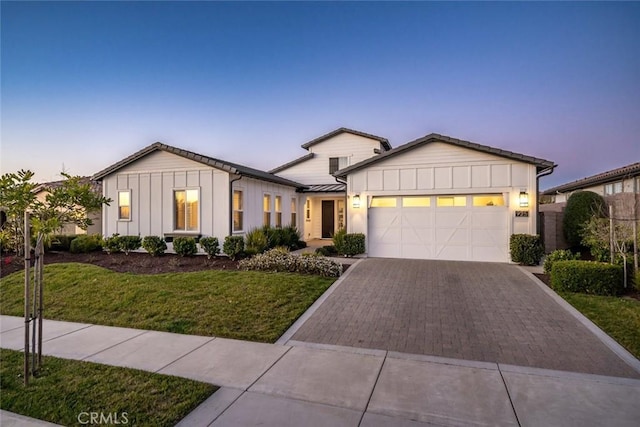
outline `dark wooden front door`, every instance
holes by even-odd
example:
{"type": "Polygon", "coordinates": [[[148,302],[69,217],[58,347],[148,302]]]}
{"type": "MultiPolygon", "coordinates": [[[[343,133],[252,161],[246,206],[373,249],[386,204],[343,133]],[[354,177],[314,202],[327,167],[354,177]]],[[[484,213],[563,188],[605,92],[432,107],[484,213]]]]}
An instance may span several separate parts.
{"type": "Polygon", "coordinates": [[[322,238],[330,238],[333,236],[335,227],[334,218],[334,200],[322,200],[322,238]]]}

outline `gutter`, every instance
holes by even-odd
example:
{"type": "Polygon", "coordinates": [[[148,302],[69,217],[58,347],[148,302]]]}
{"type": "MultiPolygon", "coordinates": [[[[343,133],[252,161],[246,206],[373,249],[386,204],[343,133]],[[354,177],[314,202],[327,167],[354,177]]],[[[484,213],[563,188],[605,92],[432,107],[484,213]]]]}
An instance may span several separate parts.
{"type": "Polygon", "coordinates": [[[545,169],[536,175],[536,213],[535,211],[536,217],[536,234],[540,235],[540,229],[541,227],[539,219],[539,206],[540,204],[538,199],[540,194],[539,189],[539,179],[542,177],[547,176],[553,173],[554,169],[559,165],[555,164],[546,169],[545,169]]]}

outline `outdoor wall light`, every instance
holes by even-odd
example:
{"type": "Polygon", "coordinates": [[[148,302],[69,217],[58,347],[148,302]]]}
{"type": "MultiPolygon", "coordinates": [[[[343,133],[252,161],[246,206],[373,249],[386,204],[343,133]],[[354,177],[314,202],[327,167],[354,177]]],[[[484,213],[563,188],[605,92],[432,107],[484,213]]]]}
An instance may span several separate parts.
{"type": "Polygon", "coordinates": [[[519,206],[523,208],[525,208],[529,206],[529,196],[527,192],[523,191],[522,190],[519,194],[519,206]]]}
{"type": "Polygon", "coordinates": [[[360,206],[360,196],[357,194],[353,196],[352,203],[353,208],[359,208],[360,206]]]}

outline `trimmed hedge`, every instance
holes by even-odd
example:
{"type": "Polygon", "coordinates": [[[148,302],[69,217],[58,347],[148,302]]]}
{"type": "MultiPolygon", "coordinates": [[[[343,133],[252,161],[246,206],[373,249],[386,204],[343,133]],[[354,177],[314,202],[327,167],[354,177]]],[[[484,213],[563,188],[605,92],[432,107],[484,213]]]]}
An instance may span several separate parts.
{"type": "Polygon", "coordinates": [[[120,241],[122,237],[117,232],[110,237],[104,239],[103,243],[103,247],[109,255],[110,254],[122,251],[121,250],[121,248],[120,241]]]}
{"type": "Polygon", "coordinates": [[[100,250],[102,249],[102,239],[100,235],[79,235],[71,241],[70,248],[71,253],[87,253],[100,250]]]}
{"type": "Polygon", "coordinates": [[[604,216],[604,209],[605,203],[603,197],[591,191],[577,191],[569,197],[564,213],[563,222],[563,232],[568,244],[575,248],[581,246],[582,240],[582,229],[585,223],[593,216],[604,216]]]}
{"type": "Polygon", "coordinates": [[[233,260],[242,255],[244,251],[244,236],[227,236],[223,244],[223,250],[226,255],[233,260]]]}
{"type": "Polygon", "coordinates": [[[199,239],[199,244],[206,254],[208,259],[211,259],[211,257],[218,255],[220,251],[218,238],[214,237],[203,237],[199,239]]]}
{"type": "Polygon", "coordinates": [[[72,234],[74,235],[54,235],[51,240],[50,247],[47,249],[54,251],[70,251],[71,243],[78,235],[72,234]]]}
{"type": "Polygon", "coordinates": [[[173,238],[173,249],[175,253],[182,257],[195,255],[197,252],[196,240],[192,237],[181,236],[173,238]]]}
{"type": "Polygon", "coordinates": [[[510,252],[512,261],[522,265],[532,266],[539,265],[540,262],[544,253],[543,246],[539,235],[517,234],[510,235],[510,252]]]}
{"type": "Polygon", "coordinates": [[[167,249],[167,245],[165,241],[162,237],[158,236],[145,236],[142,241],[142,247],[152,256],[162,255],[167,249]]]}
{"type": "Polygon", "coordinates": [[[598,262],[571,260],[554,262],[551,271],[551,282],[553,289],[560,291],[578,292],[582,293],[600,295],[618,295],[624,291],[624,275],[622,266],[598,262]]]}
{"type": "Polygon", "coordinates": [[[131,251],[134,251],[140,248],[142,244],[142,240],[140,236],[120,236],[119,244],[120,250],[124,252],[127,256],[131,251]]]}
{"type": "Polygon", "coordinates": [[[574,254],[569,250],[565,250],[559,249],[550,253],[545,259],[543,266],[543,270],[545,274],[550,274],[552,269],[553,264],[558,261],[573,260],[577,260],[581,258],[579,253],[574,254]]]}
{"type": "Polygon", "coordinates": [[[365,252],[365,235],[362,233],[349,233],[344,236],[344,243],[343,254],[349,257],[356,255],[361,254],[365,252]]]}

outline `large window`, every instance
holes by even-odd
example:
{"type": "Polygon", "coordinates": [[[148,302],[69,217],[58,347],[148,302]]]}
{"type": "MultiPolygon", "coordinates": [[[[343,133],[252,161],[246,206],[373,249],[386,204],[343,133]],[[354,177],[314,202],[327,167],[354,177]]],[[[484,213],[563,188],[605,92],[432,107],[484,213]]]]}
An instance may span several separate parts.
{"type": "Polygon", "coordinates": [[[118,191],[118,220],[131,220],[131,193],[130,189],[125,191],[118,191]]]}
{"type": "Polygon", "coordinates": [[[615,183],[607,184],[605,186],[605,195],[611,195],[623,192],[623,183],[620,181],[615,183]]]}
{"type": "Polygon", "coordinates": [[[174,227],[175,230],[191,231],[197,231],[199,228],[199,190],[195,189],[186,189],[184,190],[175,190],[174,193],[175,218],[174,227]]]}
{"type": "Polygon", "coordinates": [[[243,231],[243,191],[239,190],[234,190],[233,197],[233,231],[243,231]]]}
{"type": "Polygon", "coordinates": [[[271,224],[271,197],[268,193],[263,196],[263,225],[268,226],[272,225],[271,224]]]}
{"type": "Polygon", "coordinates": [[[292,198],[291,201],[291,216],[290,220],[291,224],[293,227],[297,227],[297,202],[296,198],[292,198]]]}
{"type": "Polygon", "coordinates": [[[275,226],[279,228],[282,227],[282,197],[280,196],[275,196],[275,226]]]}

